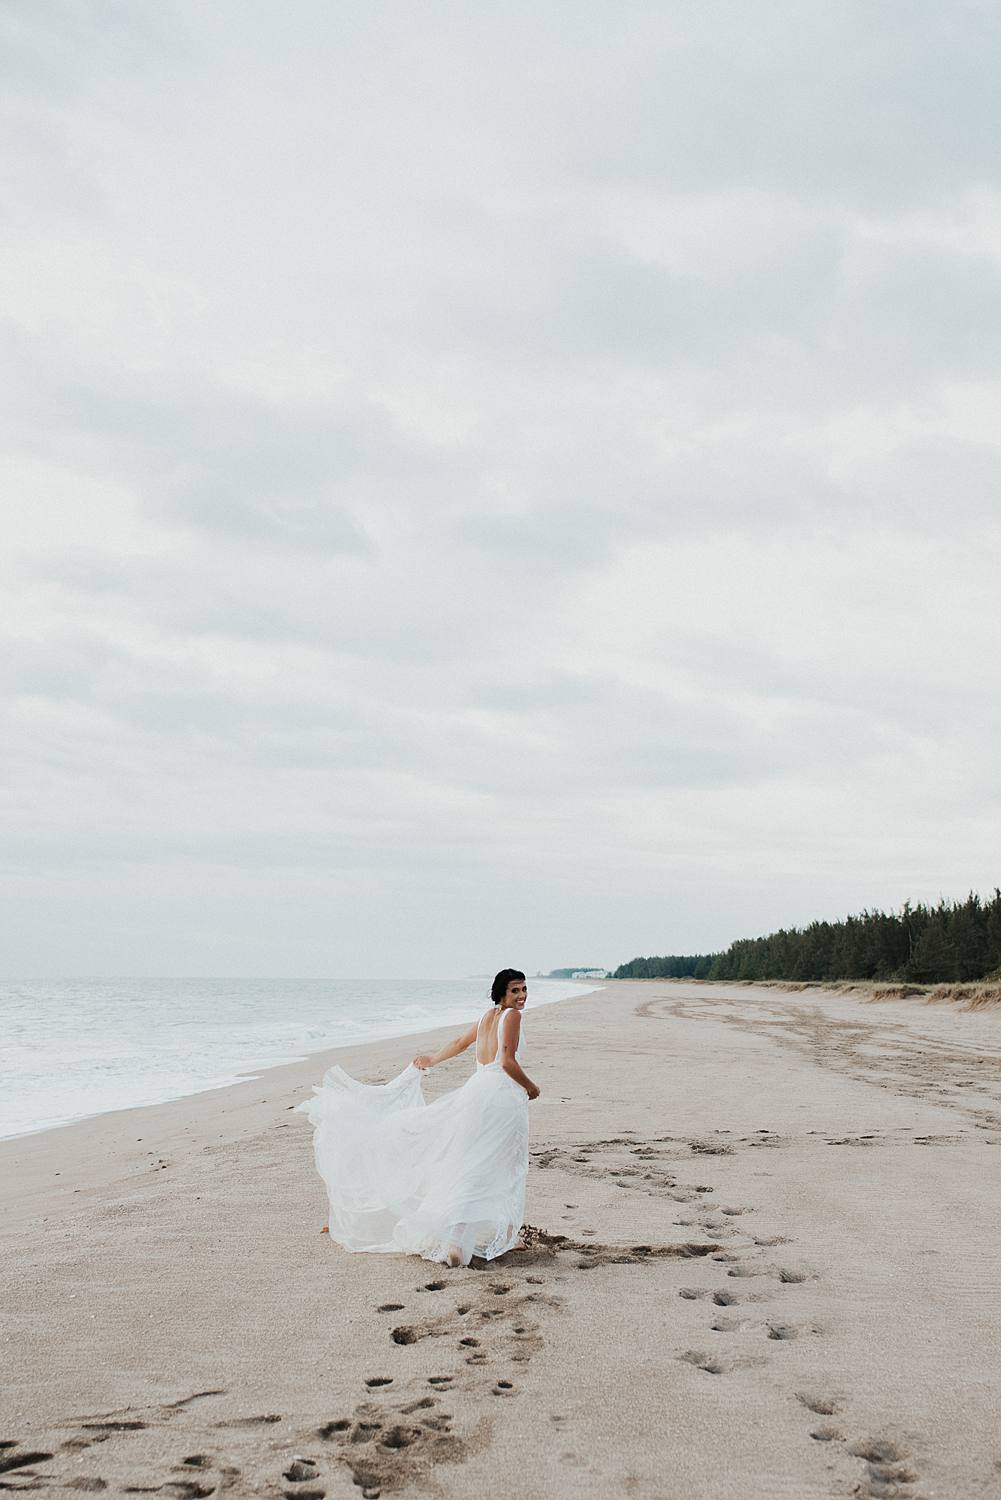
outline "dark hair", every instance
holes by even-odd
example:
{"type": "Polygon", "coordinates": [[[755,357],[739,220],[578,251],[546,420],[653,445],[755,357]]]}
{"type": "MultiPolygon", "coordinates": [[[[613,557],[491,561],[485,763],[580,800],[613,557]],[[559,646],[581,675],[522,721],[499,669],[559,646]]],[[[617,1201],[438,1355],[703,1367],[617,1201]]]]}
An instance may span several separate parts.
{"type": "Polygon", "coordinates": [[[510,982],[519,980],[524,981],[526,977],[524,973],[512,968],[507,968],[498,972],[493,980],[491,988],[491,1000],[496,1005],[501,1004],[505,997],[510,982]]]}

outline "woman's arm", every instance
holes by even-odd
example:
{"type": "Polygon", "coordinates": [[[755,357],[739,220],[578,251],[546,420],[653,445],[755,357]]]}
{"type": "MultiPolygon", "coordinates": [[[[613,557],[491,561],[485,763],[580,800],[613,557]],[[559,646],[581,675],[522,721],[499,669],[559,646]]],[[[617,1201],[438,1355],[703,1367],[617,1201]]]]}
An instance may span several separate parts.
{"type": "Polygon", "coordinates": [[[425,1070],[439,1063],[448,1060],[466,1050],[475,1043],[478,1028],[475,1023],[467,1031],[453,1041],[447,1044],[437,1053],[433,1055],[416,1055],[413,1060],[413,1065],[421,1070],[425,1070]]]}
{"type": "Polygon", "coordinates": [[[502,1036],[501,1063],[503,1070],[517,1083],[524,1088],[530,1100],[538,1098],[541,1090],[528,1077],[517,1062],[516,1052],[520,1035],[520,1015],[516,1010],[511,1018],[507,1018],[504,1023],[502,1036]]]}

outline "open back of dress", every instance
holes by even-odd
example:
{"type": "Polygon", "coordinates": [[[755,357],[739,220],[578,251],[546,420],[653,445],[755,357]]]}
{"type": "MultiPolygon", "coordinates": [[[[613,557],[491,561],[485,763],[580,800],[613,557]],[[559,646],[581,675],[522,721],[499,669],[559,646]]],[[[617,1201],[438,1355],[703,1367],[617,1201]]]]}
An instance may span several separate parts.
{"type": "MultiPolygon", "coordinates": [[[[513,1247],[522,1223],[528,1160],[528,1094],[503,1069],[501,1058],[502,1027],[508,1023],[509,1010],[498,1018],[496,1055],[488,1062],[477,1061],[476,1070],[461,1087],[428,1104],[424,1101],[420,1072],[412,1065],[385,1085],[365,1085],[334,1065],[312,1097],[299,1107],[313,1122],[316,1165],[329,1193],[329,1232],[346,1250],[415,1253],[434,1261],[456,1260],[466,1265],[474,1254],[491,1260],[513,1247]]],[[[481,1045],[484,1016],[477,1037],[477,1053],[481,1045]]]]}

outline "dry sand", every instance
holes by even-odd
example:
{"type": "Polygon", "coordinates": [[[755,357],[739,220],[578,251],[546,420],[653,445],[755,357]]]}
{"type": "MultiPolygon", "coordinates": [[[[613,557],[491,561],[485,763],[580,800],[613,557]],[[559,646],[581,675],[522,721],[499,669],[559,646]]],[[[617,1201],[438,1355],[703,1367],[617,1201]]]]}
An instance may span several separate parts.
{"type": "MultiPolygon", "coordinates": [[[[255,1081],[162,1106],[128,1111],[0,1145],[3,1399],[0,1485],[11,1490],[328,1498],[384,1495],[572,1500],[895,1496],[961,1499],[1001,1495],[998,1147],[1001,1143],[1001,1015],[945,1012],[902,999],[874,1007],[847,997],[656,982],[611,984],[597,994],[547,1007],[525,1018],[529,1066],[544,1095],[533,1107],[528,1221],[561,1241],[486,1267],[451,1271],[405,1257],[349,1256],[319,1233],[325,1210],[305,1117],[290,1111],[332,1056],[271,1070],[255,1081]]],[[[367,1080],[386,1078],[441,1033],[341,1050],[338,1060],[367,1080]]],[[[429,1094],[459,1084],[471,1065],[463,1058],[430,1074],[429,1094]]]]}

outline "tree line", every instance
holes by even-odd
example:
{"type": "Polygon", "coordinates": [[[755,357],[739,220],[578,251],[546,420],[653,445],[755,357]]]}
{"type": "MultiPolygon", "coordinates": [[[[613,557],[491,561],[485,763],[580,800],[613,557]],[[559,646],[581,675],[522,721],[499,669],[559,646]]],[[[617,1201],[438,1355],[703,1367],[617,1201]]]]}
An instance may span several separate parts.
{"type": "Polygon", "coordinates": [[[987,901],[972,892],[965,901],[932,905],[905,903],[899,912],[866,911],[839,921],[816,921],[805,927],[782,929],[762,937],[735,941],[725,951],[703,955],[636,958],[616,968],[613,978],[692,978],[723,980],[777,979],[794,981],[895,980],[922,983],[961,982],[1001,976],[1001,888],[987,901]]]}

